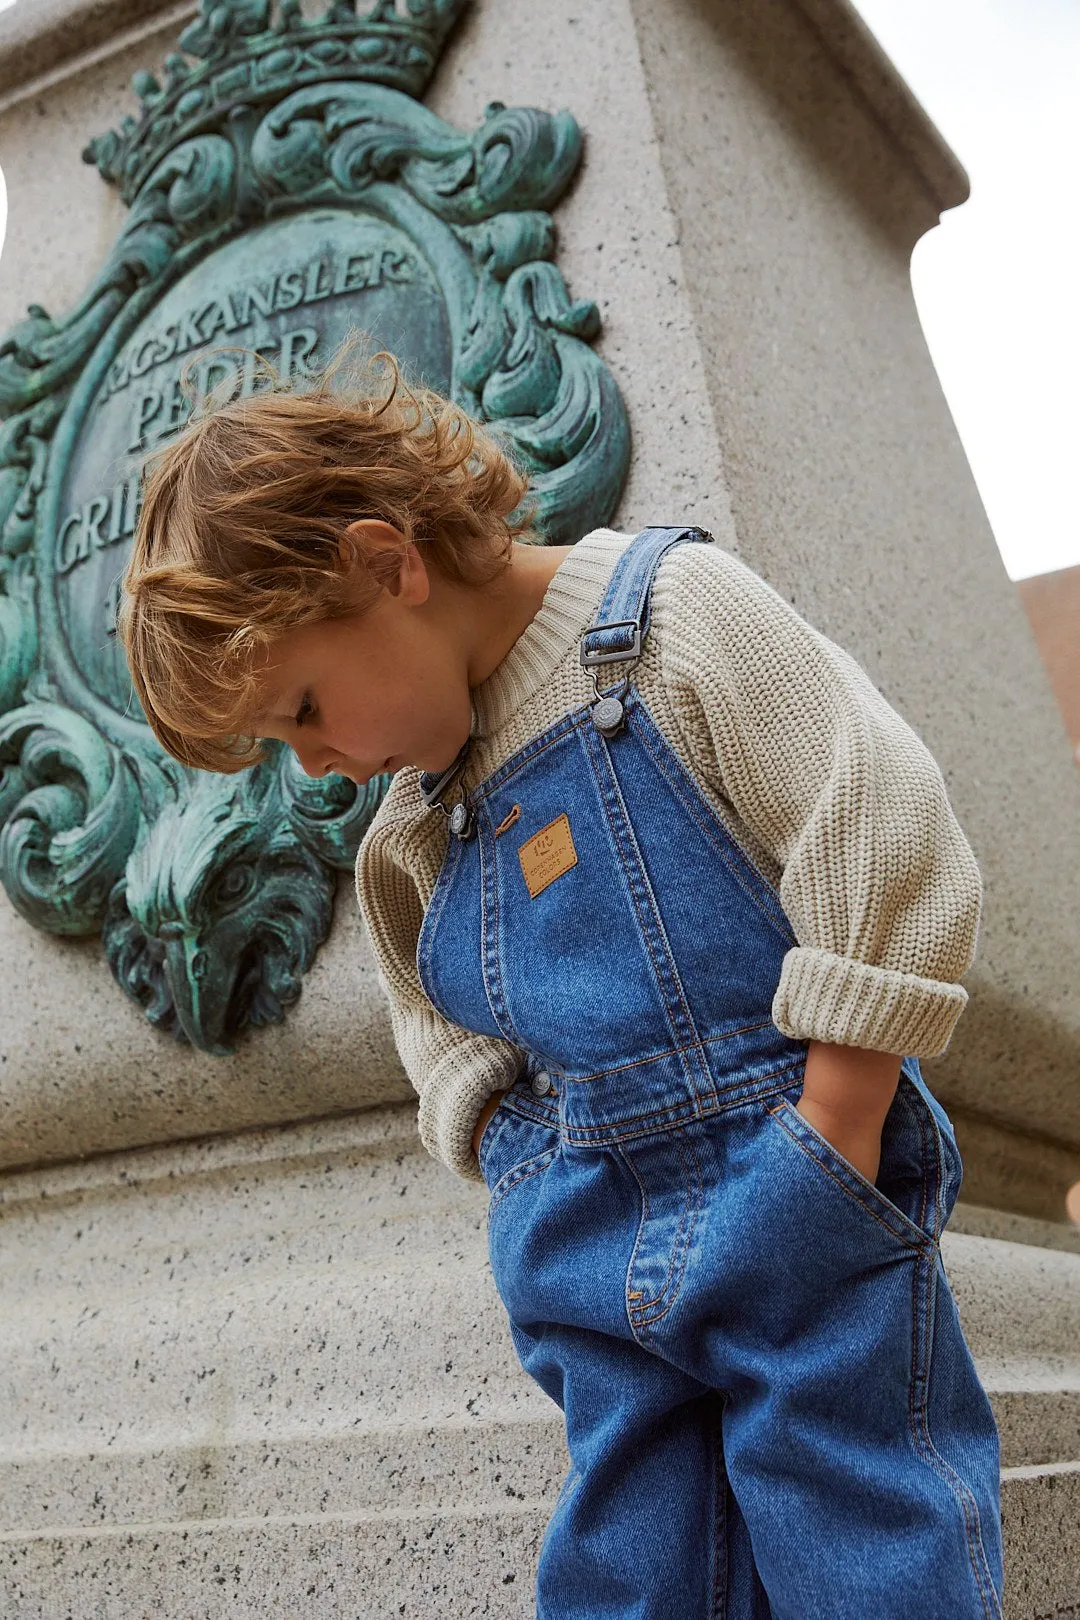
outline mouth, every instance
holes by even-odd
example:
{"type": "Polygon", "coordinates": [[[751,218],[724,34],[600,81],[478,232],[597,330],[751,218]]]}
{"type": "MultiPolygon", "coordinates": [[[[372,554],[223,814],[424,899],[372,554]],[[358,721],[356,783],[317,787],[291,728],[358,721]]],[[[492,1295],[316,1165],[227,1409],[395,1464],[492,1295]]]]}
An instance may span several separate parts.
{"type": "Polygon", "coordinates": [[[363,778],[357,777],[353,773],[342,770],[338,772],[359,786],[366,786],[375,776],[394,771],[400,767],[400,760],[395,756],[390,756],[382,762],[382,764],[363,778]]]}

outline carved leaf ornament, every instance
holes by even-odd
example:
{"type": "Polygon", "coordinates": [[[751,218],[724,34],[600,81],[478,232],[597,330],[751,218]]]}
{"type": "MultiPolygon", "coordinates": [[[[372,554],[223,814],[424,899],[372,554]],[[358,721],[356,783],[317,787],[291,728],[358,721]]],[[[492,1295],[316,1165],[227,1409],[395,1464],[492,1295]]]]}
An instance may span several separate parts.
{"type": "MultiPolygon", "coordinates": [[[[206,0],[164,65],[164,84],[148,71],[133,76],[143,113],[91,142],[84,153],[131,209],[109,258],[75,310],[55,319],[37,304],[0,342],[0,877],[15,908],[36,927],[66,935],[101,934],[114,977],[157,1027],[210,1053],[229,1052],[242,1029],[282,1019],[330,926],[335,869],[348,869],[387,780],[307,779],[288,749],[236,777],[187,771],[160,751],[136,704],[114,627],[119,585],[136,524],[144,455],[182,427],[195,404],[220,381],[221,356],[195,363],[195,391],[181,392],[179,369],[192,353],[231,343],[271,359],[281,376],[300,379],[319,370],[352,326],[398,354],[408,374],[450,395],[504,436],[530,473],[545,538],[567,544],[611,516],[628,468],[630,434],[617,386],[588,343],[600,326],[595,304],[571,301],[556,265],[550,212],[580,162],[581,132],[572,115],[491,104],[475,133],[456,131],[418,101],[465,0],[380,0],[359,16],[353,0],[334,0],[320,19],[304,20],[297,1],[206,0]]],[[[240,392],[259,386],[251,357],[240,392]]]]}

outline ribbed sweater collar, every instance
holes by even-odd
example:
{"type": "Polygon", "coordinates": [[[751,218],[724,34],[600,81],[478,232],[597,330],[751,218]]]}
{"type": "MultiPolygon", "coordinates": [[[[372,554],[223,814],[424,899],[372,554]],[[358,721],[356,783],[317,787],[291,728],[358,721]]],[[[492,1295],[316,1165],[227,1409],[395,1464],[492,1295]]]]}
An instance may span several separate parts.
{"type": "Polygon", "coordinates": [[[545,684],[594,616],[615,563],[632,537],[609,529],[597,529],[586,534],[559,566],[548,585],[539,610],[497,668],[472,692],[473,736],[492,737],[545,684]]]}

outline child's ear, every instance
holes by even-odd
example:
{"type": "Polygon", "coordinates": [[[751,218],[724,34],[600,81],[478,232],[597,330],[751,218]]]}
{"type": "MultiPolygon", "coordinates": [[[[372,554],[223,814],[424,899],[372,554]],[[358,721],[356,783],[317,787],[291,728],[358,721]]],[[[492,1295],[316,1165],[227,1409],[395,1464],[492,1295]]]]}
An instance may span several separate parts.
{"type": "Polygon", "coordinates": [[[345,568],[360,566],[392,595],[411,603],[419,603],[427,599],[430,589],[427,569],[416,545],[406,540],[404,534],[392,525],[381,520],[355,520],[339,538],[339,554],[345,568]]]}

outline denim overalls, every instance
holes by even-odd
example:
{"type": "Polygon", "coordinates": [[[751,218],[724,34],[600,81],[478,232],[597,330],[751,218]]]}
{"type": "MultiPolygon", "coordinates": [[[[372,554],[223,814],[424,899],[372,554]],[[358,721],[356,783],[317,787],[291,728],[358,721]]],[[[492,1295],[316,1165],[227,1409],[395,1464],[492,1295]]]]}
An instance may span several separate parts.
{"type": "MultiPolygon", "coordinates": [[[[869,1183],[797,1112],[808,1042],[784,1036],[769,1016],[785,953],[798,943],[773,887],[739,849],[627,679],[598,694],[527,743],[456,805],[447,852],[418,942],[418,970],[431,1003],[457,1025],[511,1041],[527,1055],[521,1075],[484,1130],[479,1158],[488,1187],[490,1263],[522,1365],[564,1412],[571,1465],[540,1548],[536,1592],[538,1620],[991,1620],[1002,1615],[998,1432],[957,1317],[937,1246],[963,1173],[951,1123],[908,1056],[884,1128],[878,1183],[869,1183]]],[[[648,630],[651,581],[670,547],[712,538],[696,529],[646,529],[624,551],[581,647],[584,664],[632,663],[648,630]]]]}

